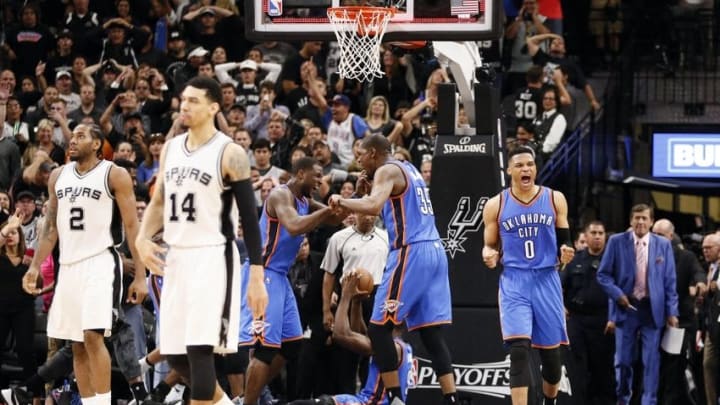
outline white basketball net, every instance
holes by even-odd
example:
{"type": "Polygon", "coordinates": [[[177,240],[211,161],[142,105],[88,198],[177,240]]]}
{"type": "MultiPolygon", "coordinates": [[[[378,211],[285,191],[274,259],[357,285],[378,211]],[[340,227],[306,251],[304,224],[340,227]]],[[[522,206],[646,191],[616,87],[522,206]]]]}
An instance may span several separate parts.
{"type": "Polygon", "coordinates": [[[361,81],[369,81],[383,76],[380,54],[380,45],[388,23],[394,14],[394,9],[379,7],[337,7],[328,9],[328,16],[337,38],[341,54],[338,70],[341,77],[347,79],[355,79],[361,81]]]}

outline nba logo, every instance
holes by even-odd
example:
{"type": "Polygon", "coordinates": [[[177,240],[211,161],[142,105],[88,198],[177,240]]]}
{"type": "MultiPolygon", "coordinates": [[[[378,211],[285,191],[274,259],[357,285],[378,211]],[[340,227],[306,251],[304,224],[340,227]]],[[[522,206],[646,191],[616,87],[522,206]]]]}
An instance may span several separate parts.
{"type": "Polygon", "coordinates": [[[283,0],[268,0],[268,15],[273,17],[277,17],[282,15],[283,4],[282,3],[283,0]]]}

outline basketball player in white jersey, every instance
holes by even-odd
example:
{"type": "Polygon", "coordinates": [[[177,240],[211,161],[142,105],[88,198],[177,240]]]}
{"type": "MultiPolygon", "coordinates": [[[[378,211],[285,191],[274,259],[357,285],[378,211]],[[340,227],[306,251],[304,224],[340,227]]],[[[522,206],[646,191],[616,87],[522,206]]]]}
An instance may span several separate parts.
{"type": "MultiPolygon", "coordinates": [[[[53,171],[48,182],[49,202],[46,219],[39,238],[38,248],[23,281],[23,287],[28,293],[37,294],[37,281],[40,267],[59,239],[60,266],[53,302],[48,316],[47,336],[72,341],[74,370],[83,404],[107,405],[111,403],[110,383],[111,361],[103,339],[109,334],[120,303],[122,280],[121,260],[114,248],[122,239],[121,219],[137,268],[144,268],[134,244],[138,231],[138,226],[132,180],[126,170],[98,157],[103,141],[99,128],[79,124],[72,133],[68,150],[71,162],[53,171]]],[[[131,303],[141,303],[148,292],[144,277],[136,277],[129,289],[128,296],[131,303]]]]}
{"type": "Polygon", "coordinates": [[[161,322],[159,346],[173,368],[190,381],[192,405],[220,403],[233,404],[216,383],[213,352],[225,353],[237,351],[240,307],[239,255],[234,242],[238,208],[250,261],[250,276],[247,299],[254,316],[258,317],[264,313],[268,301],[261,256],[261,245],[255,198],[250,178],[250,166],[244,149],[214,127],[214,118],[221,108],[221,91],[217,82],[207,78],[197,77],[188,82],[181,96],[180,118],[189,131],[165,143],[161,156],[155,192],[145,212],[137,242],[142,259],[153,273],[164,276],[160,316],[161,322]],[[169,248],[164,261],[157,255],[166,252],[151,239],[162,228],[169,248]],[[237,210],[233,205],[233,196],[237,204],[237,210]]]}

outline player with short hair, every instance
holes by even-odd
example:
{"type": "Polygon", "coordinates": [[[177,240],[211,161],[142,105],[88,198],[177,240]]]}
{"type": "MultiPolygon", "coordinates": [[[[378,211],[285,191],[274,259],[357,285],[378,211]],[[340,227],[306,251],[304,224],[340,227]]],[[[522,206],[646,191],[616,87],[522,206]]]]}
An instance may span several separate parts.
{"type": "MultiPolygon", "coordinates": [[[[72,341],[75,374],[83,403],[95,405],[109,405],[111,401],[110,384],[111,363],[109,354],[105,346],[104,337],[109,335],[119,309],[122,284],[122,267],[119,255],[115,249],[122,239],[121,219],[129,247],[136,261],[137,268],[144,268],[135,244],[138,228],[132,180],[126,170],[99,158],[103,141],[99,128],[81,124],[74,129],[69,139],[68,153],[72,162],[52,171],[48,184],[49,198],[48,210],[35,255],[28,271],[24,277],[23,286],[28,293],[37,294],[37,281],[40,267],[59,240],[60,268],[55,286],[54,300],[49,312],[47,331],[49,337],[72,341]]],[[[129,287],[128,301],[137,304],[143,301],[147,293],[144,277],[137,277],[129,287]]]]}
{"type": "Polygon", "coordinates": [[[447,258],[435,225],[434,215],[426,184],[417,169],[409,162],[401,162],[390,158],[390,142],[384,136],[375,134],[364,138],[359,149],[358,163],[363,167],[365,174],[361,175],[360,186],[356,191],[361,196],[371,187],[368,178],[373,179],[369,196],[359,199],[345,199],[338,195],[330,196],[330,207],[371,215],[382,214],[390,241],[390,252],[382,282],[376,293],[373,312],[368,330],[376,360],[387,392],[390,405],[403,404],[401,386],[398,375],[398,358],[393,341],[392,333],[395,325],[405,322],[409,330],[418,330],[431,358],[446,404],[458,403],[449,350],[442,334],[442,325],[451,323],[451,302],[447,258]]]}
{"type": "Polygon", "coordinates": [[[210,78],[198,77],[189,81],[181,95],[180,118],[189,131],[165,143],[161,156],[155,192],[145,211],[137,244],[141,257],[153,274],[164,275],[163,284],[159,347],[171,366],[191,383],[191,404],[232,403],[216,382],[213,352],[225,353],[237,351],[240,299],[239,289],[240,265],[239,254],[234,241],[238,218],[232,199],[237,203],[250,259],[248,287],[248,305],[253,314],[263,314],[267,303],[260,249],[260,236],[250,175],[250,166],[245,151],[215,127],[214,118],[220,111],[221,91],[218,83],[210,78]],[[170,250],[161,248],[151,238],[162,229],[170,250]],[[157,256],[167,251],[165,260],[157,256]]]}
{"type": "Polygon", "coordinates": [[[558,273],[559,263],[564,265],[571,261],[574,255],[567,216],[567,201],[562,193],[535,184],[537,172],[534,151],[526,146],[518,146],[509,152],[507,173],[511,178],[511,186],[489,200],[483,209],[484,235],[483,259],[488,268],[494,269],[501,259],[504,269],[500,279],[499,294],[500,315],[503,340],[510,349],[510,385],[513,405],[524,405],[528,403],[528,390],[532,373],[530,369],[530,346],[538,348],[542,362],[543,390],[546,405],[556,404],[561,374],[562,361],[559,346],[568,344],[561,284],[558,273]]]}
{"type": "MultiPolygon", "coordinates": [[[[265,283],[271,296],[266,312],[258,314],[251,313],[248,307],[244,305],[242,310],[240,336],[240,346],[255,346],[254,355],[246,372],[247,378],[244,401],[250,404],[256,403],[263,387],[278,373],[287,360],[295,358],[299,352],[303,334],[296,300],[287,275],[295,259],[303,241],[305,233],[310,231],[322,223],[335,218],[331,209],[311,199],[311,194],[318,189],[322,178],[322,168],[314,158],[305,157],[297,160],[292,169],[293,176],[287,184],[274,188],[269,195],[265,203],[260,222],[263,244],[263,262],[265,269],[265,283]]],[[[243,279],[243,298],[247,287],[243,279]]]]}

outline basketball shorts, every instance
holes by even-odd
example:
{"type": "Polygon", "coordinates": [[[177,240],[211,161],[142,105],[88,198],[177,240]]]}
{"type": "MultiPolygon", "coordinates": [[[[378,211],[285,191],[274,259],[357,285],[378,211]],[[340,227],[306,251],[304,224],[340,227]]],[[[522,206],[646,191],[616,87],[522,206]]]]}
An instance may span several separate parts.
{"type": "Polygon", "coordinates": [[[428,241],[411,244],[390,252],[382,281],[376,292],[371,322],[382,325],[389,321],[400,325],[404,320],[409,331],[426,326],[451,323],[451,299],[448,275],[448,264],[445,252],[440,241],[428,241]]]}
{"type": "Polygon", "coordinates": [[[249,266],[245,266],[243,270],[242,287],[242,310],[240,332],[240,345],[247,346],[258,344],[266,347],[279,348],[283,342],[301,339],[303,334],[297,303],[288,278],[286,273],[265,270],[265,283],[269,300],[265,315],[254,320],[252,312],[246,304],[247,285],[249,278],[249,266]]]}
{"type": "Polygon", "coordinates": [[[554,348],[561,344],[568,344],[561,285],[559,274],[555,267],[540,269],[505,268],[500,278],[499,297],[500,317],[503,340],[507,342],[516,339],[530,339],[534,348],[554,348]]]}
{"type": "Polygon", "coordinates": [[[122,295],[122,266],[119,256],[116,251],[108,249],[99,254],[75,263],[60,266],[53,301],[49,311],[47,329],[47,335],[53,338],[80,342],[84,342],[83,331],[88,330],[103,330],[106,337],[110,335],[114,318],[113,312],[119,305],[122,295]]]}
{"type": "Polygon", "coordinates": [[[237,352],[240,292],[236,286],[240,285],[240,267],[239,256],[235,243],[229,243],[224,245],[184,248],[171,246],[166,257],[166,265],[161,294],[159,338],[161,354],[186,354],[186,346],[205,345],[213,346],[216,353],[237,352]],[[223,329],[223,318],[228,322],[223,329]],[[226,294],[229,301],[226,306],[226,294]]]}

